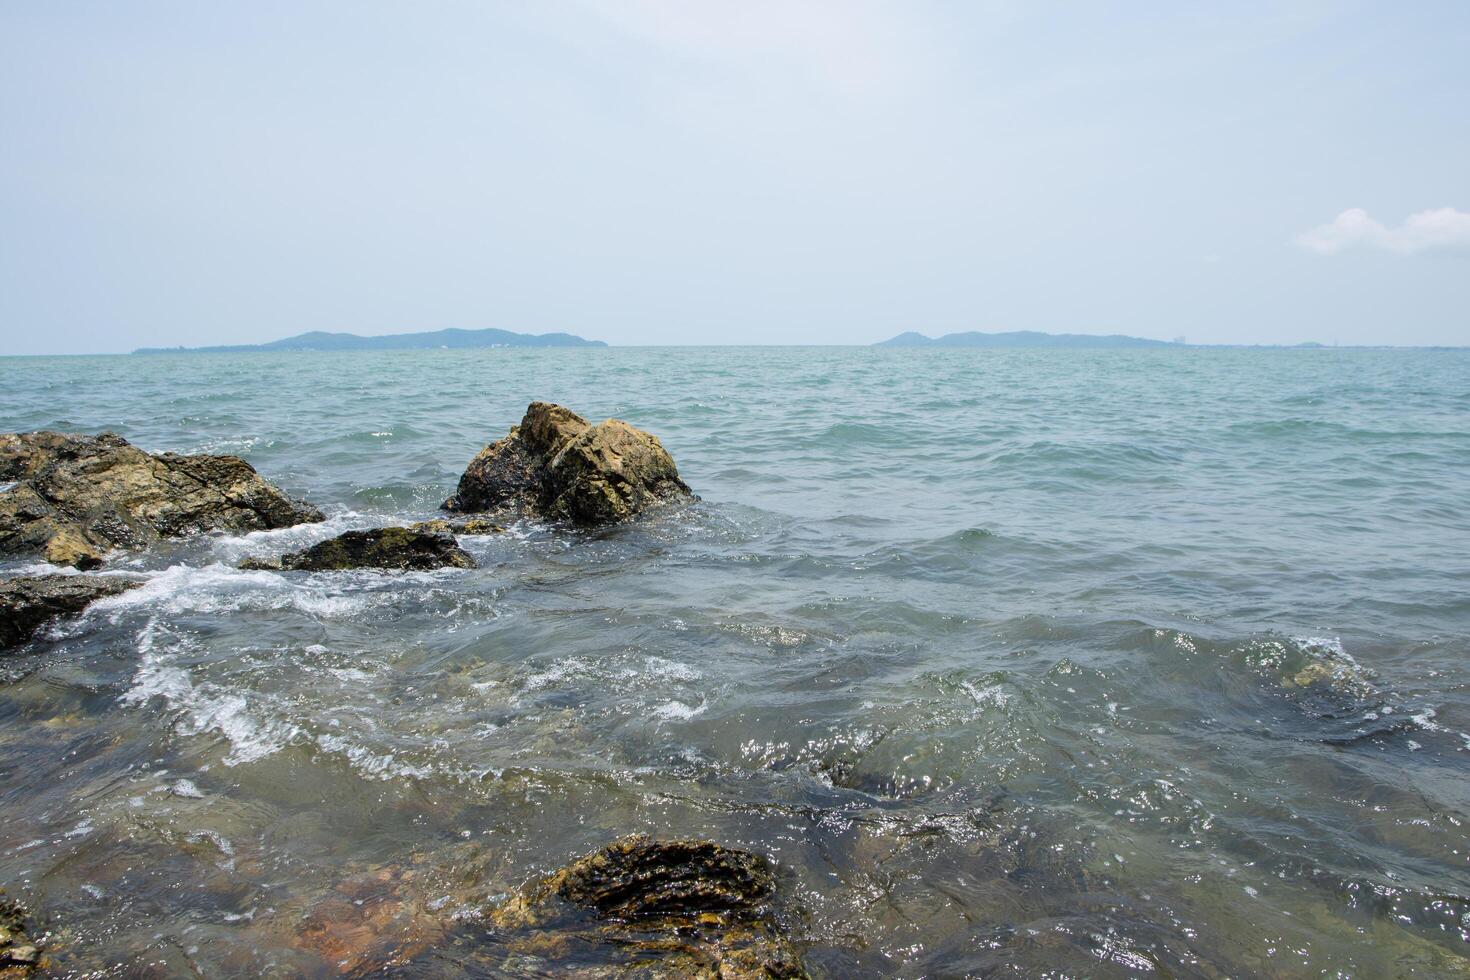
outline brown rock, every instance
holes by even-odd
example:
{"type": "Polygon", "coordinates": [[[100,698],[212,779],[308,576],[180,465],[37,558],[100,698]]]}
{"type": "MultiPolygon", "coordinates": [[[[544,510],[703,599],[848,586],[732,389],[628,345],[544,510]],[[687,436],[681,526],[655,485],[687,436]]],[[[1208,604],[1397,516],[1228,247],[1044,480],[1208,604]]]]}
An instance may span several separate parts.
{"type": "Polygon", "coordinates": [[[59,617],[79,613],[96,599],[117,594],[139,586],[140,582],[86,575],[51,575],[35,577],[19,577],[0,581],[0,648],[16,645],[28,639],[47,623],[59,617]]]}
{"type": "Polygon", "coordinates": [[[620,975],[629,967],[648,977],[773,978],[803,978],[807,975],[795,950],[782,935],[769,906],[775,894],[775,876],[769,861],[757,855],[705,841],[656,841],[642,834],[619,840],[528,887],[489,915],[490,924],[506,934],[506,950],[553,959],[575,952],[584,959],[589,946],[602,947],[608,959],[616,961],[606,975],[620,975]]]}
{"type": "Polygon", "coordinates": [[[444,929],[422,906],[411,888],[413,873],[392,865],[377,871],[358,874],[339,883],[334,891],[318,900],[305,917],[291,945],[321,957],[336,973],[346,976],[381,976],[385,971],[404,964],[428,948],[444,929]]]}
{"type": "Polygon", "coordinates": [[[692,493],[679,476],[676,464],[655,436],[613,418],[594,425],[562,406],[534,401],[521,421],[506,437],[486,447],[471,461],[455,492],[443,505],[447,511],[474,512],[514,506],[550,518],[587,527],[624,521],[652,506],[669,501],[692,499],[692,493]]]}
{"type": "Polygon", "coordinates": [[[218,529],[240,531],[280,528],[324,519],[317,509],[295,501],[264,480],[243,460],[235,456],[146,454],[115,434],[75,435],[43,432],[0,434],[0,480],[15,481],[15,485],[0,493],[0,554],[39,555],[53,562],[86,569],[100,566],[104,552],[114,548],[140,548],[161,539],[218,529]]]}

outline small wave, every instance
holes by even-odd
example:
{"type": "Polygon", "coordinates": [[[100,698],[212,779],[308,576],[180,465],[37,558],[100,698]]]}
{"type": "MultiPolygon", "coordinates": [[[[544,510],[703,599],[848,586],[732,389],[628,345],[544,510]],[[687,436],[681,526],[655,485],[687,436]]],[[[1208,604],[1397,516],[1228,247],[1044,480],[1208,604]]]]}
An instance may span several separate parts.
{"type": "Polygon", "coordinates": [[[911,437],[903,428],[881,426],[868,423],[840,422],[827,426],[814,441],[819,445],[838,446],[862,446],[875,445],[890,446],[903,444],[911,437]]]}
{"type": "Polygon", "coordinates": [[[671,700],[655,706],[652,710],[653,716],[662,720],[668,720],[687,721],[703,713],[708,703],[703,702],[696,706],[691,706],[679,701],[671,700]]]}
{"type": "Polygon", "coordinates": [[[196,685],[190,675],[159,647],[161,638],[176,647],[189,647],[189,640],[170,631],[155,619],[150,621],[138,637],[138,648],[141,658],[132,686],[122,697],[123,703],[142,706],[156,699],[163,701],[166,713],[173,717],[176,730],[185,737],[215,732],[229,742],[230,750],[222,760],[225,765],[232,766],[257,760],[280,750],[300,734],[299,727],[272,719],[254,709],[244,691],[223,689],[208,683],[196,685]]]}
{"type": "MultiPolygon", "coordinates": [[[[396,600],[392,592],[355,589],[350,584],[373,584],[374,572],[350,572],[296,581],[276,572],[243,570],[220,564],[203,566],[174,565],[149,577],[141,587],[98,602],[97,609],[123,610],[140,609],[171,618],[193,613],[231,613],[293,609],[317,618],[329,620],[349,620],[396,600]]],[[[409,573],[428,576],[434,573],[409,573]]]]}
{"type": "MultiPolygon", "coordinates": [[[[207,439],[195,445],[189,452],[196,454],[229,455],[248,456],[251,450],[261,443],[261,437],[257,436],[247,437],[224,437],[207,439]]],[[[265,448],[269,448],[275,443],[267,442],[265,448]]]]}

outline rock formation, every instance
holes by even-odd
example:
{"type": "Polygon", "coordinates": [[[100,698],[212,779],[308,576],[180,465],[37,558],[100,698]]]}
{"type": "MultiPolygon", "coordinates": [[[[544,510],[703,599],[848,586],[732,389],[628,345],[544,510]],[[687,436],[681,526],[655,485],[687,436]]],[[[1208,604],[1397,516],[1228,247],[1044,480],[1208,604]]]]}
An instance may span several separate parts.
{"type": "Polygon", "coordinates": [[[78,613],[95,600],[120,593],[139,586],[142,582],[88,575],[50,575],[35,577],[19,577],[0,581],[0,648],[10,647],[28,639],[47,623],[59,617],[78,613]]]}
{"type": "Polygon", "coordinates": [[[534,401],[521,421],[506,437],[484,448],[470,463],[455,492],[442,506],[448,511],[477,512],[513,506],[549,518],[587,527],[620,522],[660,502],[691,499],[692,493],[679,476],[675,463],[656,437],[614,418],[592,425],[576,413],[557,405],[534,401]]]}
{"type": "Polygon", "coordinates": [[[757,855],[704,841],[658,841],[633,834],[533,884],[489,914],[489,924],[502,933],[512,951],[551,960],[591,945],[604,946],[608,956],[621,964],[606,975],[625,975],[627,968],[644,977],[768,978],[806,978],[800,958],[781,933],[770,908],[777,884],[769,861],[757,855]]]}
{"type": "Polygon", "coordinates": [[[477,568],[474,558],[460,548],[452,535],[398,527],[387,527],[361,531],[350,531],[299,552],[286,554],[276,559],[247,559],[239,564],[242,569],[285,571],[322,571],[356,569],[427,570],[446,567],[477,568]]]}
{"type": "Polygon", "coordinates": [[[101,566],[103,553],[112,548],[140,548],[163,538],[215,530],[247,531],[280,528],[324,519],[317,509],[293,500],[261,478],[249,464],[236,456],[147,454],[115,434],[77,435],[44,432],[0,434],[0,481],[14,481],[14,485],[0,493],[0,554],[39,555],[52,562],[86,569],[101,566]]]}

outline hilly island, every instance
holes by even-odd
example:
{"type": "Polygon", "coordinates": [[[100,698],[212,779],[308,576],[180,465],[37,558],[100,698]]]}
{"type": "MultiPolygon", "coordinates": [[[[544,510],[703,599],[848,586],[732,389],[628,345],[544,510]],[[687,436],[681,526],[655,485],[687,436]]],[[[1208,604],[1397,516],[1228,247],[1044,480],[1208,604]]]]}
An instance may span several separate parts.
{"type": "Polygon", "coordinates": [[[498,347],[606,347],[606,342],[586,339],[567,333],[526,334],[491,328],[475,330],[451,328],[436,331],[372,336],[315,331],[263,344],[160,348],[138,348],[134,354],[247,352],[258,351],[336,351],[434,349],[443,348],[460,349],[498,347]]]}

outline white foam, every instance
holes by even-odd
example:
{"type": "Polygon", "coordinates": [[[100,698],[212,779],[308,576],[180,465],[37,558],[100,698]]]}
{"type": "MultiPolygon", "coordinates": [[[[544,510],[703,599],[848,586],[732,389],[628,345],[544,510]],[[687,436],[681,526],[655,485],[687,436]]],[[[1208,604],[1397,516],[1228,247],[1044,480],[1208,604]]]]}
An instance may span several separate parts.
{"type": "Polygon", "coordinates": [[[142,608],[171,617],[192,613],[233,613],[252,610],[271,611],[289,608],[323,619],[348,620],[393,599],[391,594],[369,591],[350,591],[351,583],[336,578],[296,580],[271,571],[244,571],[225,564],[216,563],[204,566],[174,565],[151,575],[141,587],[100,601],[100,607],[106,609],[142,608]]]}
{"type": "Polygon", "coordinates": [[[241,455],[253,448],[261,441],[259,436],[223,438],[208,439],[196,445],[190,452],[197,454],[216,454],[241,455]]]}
{"type": "Polygon", "coordinates": [[[1438,715],[1434,708],[1427,707],[1418,713],[1411,716],[1411,720],[1423,730],[1458,736],[1464,744],[1463,748],[1470,749],[1470,734],[1450,729],[1437,723],[1433,719],[1438,715]]]}
{"type": "Polygon", "coordinates": [[[652,714],[662,720],[678,720],[682,721],[691,719],[702,713],[706,707],[706,703],[702,703],[695,708],[682,702],[672,700],[656,706],[652,710],[652,714]]]}
{"type": "Polygon", "coordinates": [[[644,663],[649,672],[663,678],[684,681],[695,681],[702,677],[701,673],[696,669],[688,665],[656,656],[649,655],[644,658],[644,663]]]}
{"type": "Polygon", "coordinates": [[[199,843],[207,841],[213,844],[223,856],[224,860],[220,862],[220,867],[227,869],[233,869],[235,865],[235,851],[231,842],[217,831],[202,829],[190,833],[187,838],[190,842],[199,843]]]}
{"type": "Polygon", "coordinates": [[[992,684],[981,687],[967,680],[960,683],[962,688],[979,707],[992,706],[1003,710],[1010,704],[1014,696],[1004,691],[1000,684],[992,684]]]}
{"type": "Polygon", "coordinates": [[[153,618],[139,635],[138,651],[142,655],[132,688],[122,696],[125,703],[141,705],[160,697],[174,718],[176,730],[187,737],[216,731],[230,743],[231,750],[222,761],[228,766],[254,761],[274,753],[289,743],[300,732],[296,726],[262,717],[253,710],[243,693],[221,690],[207,683],[196,686],[186,671],[170,662],[168,655],[158,649],[157,637],[167,632],[153,618]]]}
{"type": "Polygon", "coordinates": [[[587,672],[589,668],[587,662],[579,658],[569,658],[547,669],[527,676],[522,683],[522,689],[526,691],[535,691],[558,683],[578,674],[587,672]]]}
{"type": "Polygon", "coordinates": [[[330,734],[323,734],[316,737],[316,744],[325,751],[343,756],[356,771],[368,777],[386,781],[404,777],[426,779],[433,775],[433,770],[427,767],[410,765],[401,761],[393,753],[376,753],[341,736],[330,734]]]}
{"type": "Polygon", "coordinates": [[[1347,653],[1338,637],[1305,636],[1304,637],[1291,637],[1293,643],[1304,651],[1321,650],[1334,657],[1340,657],[1351,662],[1351,658],[1347,653]]]}

